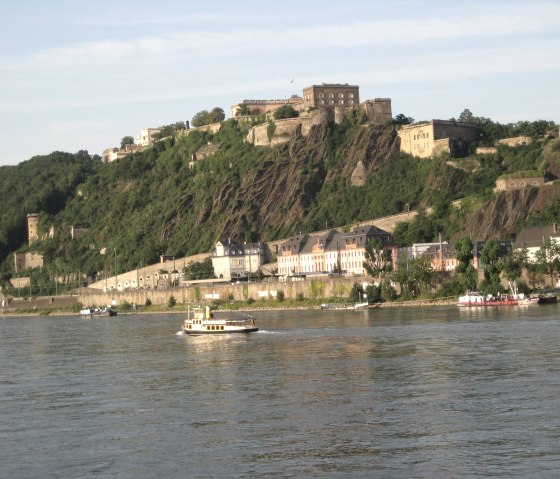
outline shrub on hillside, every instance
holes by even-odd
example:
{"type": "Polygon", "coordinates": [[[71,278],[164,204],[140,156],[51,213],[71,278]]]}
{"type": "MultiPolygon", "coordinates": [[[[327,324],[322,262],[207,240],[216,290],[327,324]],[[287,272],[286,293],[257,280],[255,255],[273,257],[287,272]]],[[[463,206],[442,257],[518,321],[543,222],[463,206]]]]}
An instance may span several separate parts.
{"type": "Polygon", "coordinates": [[[288,105],[283,105],[274,112],[273,117],[276,119],[280,119],[295,118],[299,116],[299,112],[296,111],[292,106],[288,105]]]}

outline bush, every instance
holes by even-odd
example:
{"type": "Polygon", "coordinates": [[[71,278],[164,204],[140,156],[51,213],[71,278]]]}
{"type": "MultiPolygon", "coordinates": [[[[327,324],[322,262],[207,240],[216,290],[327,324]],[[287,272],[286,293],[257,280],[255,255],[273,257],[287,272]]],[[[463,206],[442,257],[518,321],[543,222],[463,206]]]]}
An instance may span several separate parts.
{"type": "Polygon", "coordinates": [[[174,296],[170,296],[167,303],[168,307],[173,308],[176,304],[177,302],[174,296]]]}
{"type": "Polygon", "coordinates": [[[277,291],[276,299],[280,302],[284,300],[285,299],[285,295],[283,291],[277,291]]]}
{"type": "Polygon", "coordinates": [[[274,135],[276,130],[276,126],[274,122],[269,122],[268,126],[267,127],[267,136],[269,141],[271,141],[274,135]]]}
{"type": "Polygon", "coordinates": [[[381,284],[381,298],[386,301],[392,301],[396,299],[397,295],[396,291],[389,280],[384,278],[381,284]]]}
{"type": "Polygon", "coordinates": [[[362,286],[358,283],[354,282],[349,295],[349,301],[352,302],[359,303],[357,302],[362,302],[363,298],[364,291],[362,286]]]}
{"type": "Polygon", "coordinates": [[[148,307],[152,305],[152,302],[148,297],[145,302],[145,306],[148,307]]]}
{"type": "Polygon", "coordinates": [[[297,293],[296,297],[296,301],[303,301],[305,298],[303,293],[297,293]]]}
{"type": "Polygon", "coordinates": [[[272,116],[276,119],[280,119],[295,118],[299,116],[299,113],[291,106],[286,104],[277,109],[272,116]]]}
{"type": "Polygon", "coordinates": [[[125,301],[120,305],[120,309],[124,311],[130,311],[132,309],[132,305],[127,301],[125,301]]]}
{"type": "Polygon", "coordinates": [[[250,296],[247,300],[247,303],[250,304],[254,303],[256,301],[251,297],[250,296]]]}

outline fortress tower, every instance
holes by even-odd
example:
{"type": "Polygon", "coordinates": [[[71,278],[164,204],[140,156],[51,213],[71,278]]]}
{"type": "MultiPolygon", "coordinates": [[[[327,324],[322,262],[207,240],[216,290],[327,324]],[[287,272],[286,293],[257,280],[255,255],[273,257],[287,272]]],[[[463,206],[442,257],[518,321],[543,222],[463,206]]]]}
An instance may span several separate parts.
{"type": "Polygon", "coordinates": [[[38,234],[39,213],[31,213],[27,215],[28,235],[28,243],[31,244],[39,239],[38,234]]]}

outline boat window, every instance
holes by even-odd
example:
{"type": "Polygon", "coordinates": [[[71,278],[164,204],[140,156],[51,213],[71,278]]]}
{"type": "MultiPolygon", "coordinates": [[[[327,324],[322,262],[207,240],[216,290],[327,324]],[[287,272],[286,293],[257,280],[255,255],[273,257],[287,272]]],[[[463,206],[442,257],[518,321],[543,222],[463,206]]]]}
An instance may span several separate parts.
{"type": "Polygon", "coordinates": [[[224,330],[224,325],[221,325],[220,328],[222,330],[224,330]]]}

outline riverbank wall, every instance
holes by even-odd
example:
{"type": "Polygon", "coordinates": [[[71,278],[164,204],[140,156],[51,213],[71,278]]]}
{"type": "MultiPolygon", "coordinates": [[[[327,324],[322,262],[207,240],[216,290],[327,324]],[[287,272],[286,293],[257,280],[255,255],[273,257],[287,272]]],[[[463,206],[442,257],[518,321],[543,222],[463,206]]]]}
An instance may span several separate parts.
{"type": "Polygon", "coordinates": [[[118,292],[114,291],[105,293],[101,290],[83,289],[78,293],[78,301],[84,305],[117,305],[126,303],[140,305],[144,305],[148,300],[153,304],[167,304],[171,296],[179,303],[196,302],[218,300],[247,301],[250,297],[254,300],[275,300],[280,294],[286,299],[306,298],[311,299],[347,298],[354,283],[362,284],[368,281],[368,277],[354,277],[350,278],[338,277],[321,278],[292,281],[256,282],[232,284],[187,286],[162,289],[141,289],[118,292]]]}

